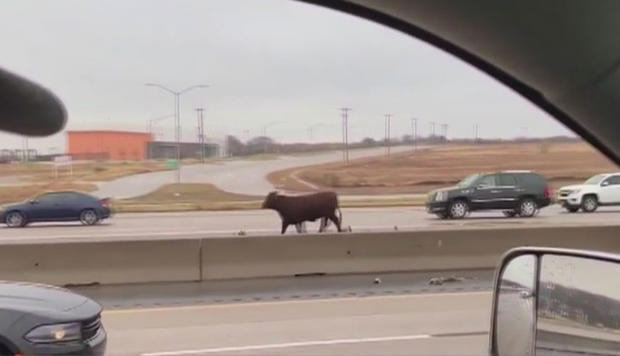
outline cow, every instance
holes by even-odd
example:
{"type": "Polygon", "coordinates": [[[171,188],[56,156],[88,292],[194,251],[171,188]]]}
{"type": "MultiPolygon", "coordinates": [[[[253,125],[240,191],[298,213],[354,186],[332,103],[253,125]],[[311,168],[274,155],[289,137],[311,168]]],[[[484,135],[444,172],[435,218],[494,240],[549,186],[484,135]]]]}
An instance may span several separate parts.
{"type": "Polygon", "coordinates": [[[277,211],[281,218],[282,222],[281,234],[285,233],[289,225],[295,225],[299,234],[305,230],[305,221],[315,221],[321,218],[321,224],[319,232],[323,232],[328,224],[328,219],[332,221],[336,226],[339,232],[341,232],[342,214],[339,208],[338,199],[336,193],[332,192],[320,192],[311,194],[296,196],[286,196],[274,191],[269,193],[262,204],[262,209],[271,209],[277,211]],[[339,217],[335,215],[337,210],[339,217]]]}

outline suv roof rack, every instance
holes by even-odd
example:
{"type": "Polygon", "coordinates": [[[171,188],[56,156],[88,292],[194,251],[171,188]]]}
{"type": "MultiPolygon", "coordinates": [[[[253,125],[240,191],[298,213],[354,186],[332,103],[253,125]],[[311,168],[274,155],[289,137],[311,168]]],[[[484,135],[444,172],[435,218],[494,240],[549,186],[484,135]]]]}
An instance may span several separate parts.
{"type": "Polygon", "coordinates": [[[532,171],[530,170],[505,170],[500,173],[532,173],[532,171]]]}

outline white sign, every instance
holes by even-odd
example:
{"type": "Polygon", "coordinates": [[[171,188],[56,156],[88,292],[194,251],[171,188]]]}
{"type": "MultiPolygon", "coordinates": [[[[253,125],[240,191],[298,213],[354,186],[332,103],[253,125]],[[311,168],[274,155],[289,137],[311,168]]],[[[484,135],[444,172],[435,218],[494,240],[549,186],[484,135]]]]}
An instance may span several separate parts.
{"type": "Polygon", "coordinates": [[[70,165],[71,163],[71,156],[65,155],[63,156],[58,156],[54,157],[54,164],[58,166],[65,165],[70,165]]]}
{"type": "Polygon", "coordinates": [[[73,175],[73,169],[72,165],[71,156],[65,155],[63,156],[58,156],[54,157],[54,175],[57,179],[59,175],[58,168],[58,167],[65,166],[69,166],[69,170],[71,178],[73,175]]]}

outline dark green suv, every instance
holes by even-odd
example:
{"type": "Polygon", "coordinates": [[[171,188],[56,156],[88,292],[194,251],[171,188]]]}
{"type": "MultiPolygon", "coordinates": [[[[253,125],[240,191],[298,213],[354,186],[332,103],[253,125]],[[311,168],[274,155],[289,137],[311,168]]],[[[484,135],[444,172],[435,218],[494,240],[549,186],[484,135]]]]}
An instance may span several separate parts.
{"type": "Polygon", "coordinates": [[[540,175],[530,171],[505,171],[496,173],[474,174],[465,178],[455,186],[436,190],[429,193],[426,205],[428,212],[436,215],[441,218],[452,218],[457,219],[465,217],[472,211],[491,210],[500,210],[508,217],[520,216],[525,217],[531,217],[537,214],[540,209],[549,205],[551,201],[551,190],[545,178],[540,175]]]}

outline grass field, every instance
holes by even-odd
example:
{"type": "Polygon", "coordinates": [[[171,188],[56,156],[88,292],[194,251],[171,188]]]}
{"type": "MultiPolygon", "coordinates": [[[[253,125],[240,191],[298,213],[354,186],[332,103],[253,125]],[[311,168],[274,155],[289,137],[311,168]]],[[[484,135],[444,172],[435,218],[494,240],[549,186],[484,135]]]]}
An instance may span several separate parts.
{"type": "Polygon", "coordinates": [[[515,144],[454,146],[450,145],[411,152],[395,154],[388,158],[384,156],[354,160],[348,165],[336,163],[291,169],[272,173],[268,177],[272,183],[282,189],[297,191],[310,191],[308,185],[300,182],[307,182],[322,189],[331,189],[343,194],[423,193],[438,187],[454,184],[464,177],[473,173],[515,169],[533,170],[546,176],[554,187],[571,183],[579,182],[596,173],[617,170],[616,166],[590,146],[584,143],[565,143],[537,144],[515,144]]]}
{"type": "Polygon", "coordinates": [[[106,181],[130,175],[165,170],[167,169],[165,162],[155,161],[108,161],[79,163],[73,165],[73,174],[71,175],[68,167],[64,167],[60,168],[56,179],[53,165],[46,163],[17,163],[0,165],[0,177],[18,177],[20,181],[33,182],[57,182],[80,181],[85,182],[106,181]]]}

